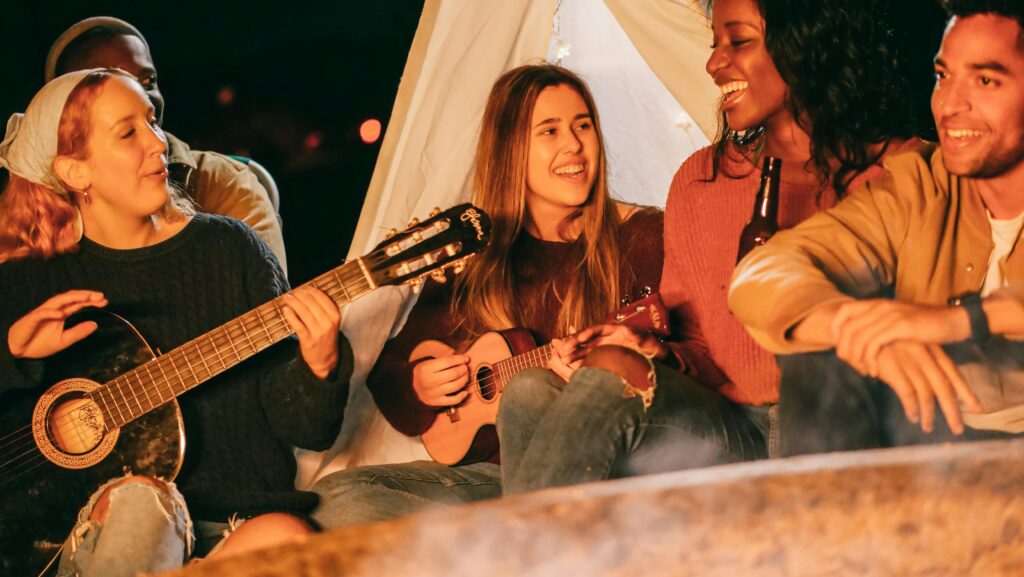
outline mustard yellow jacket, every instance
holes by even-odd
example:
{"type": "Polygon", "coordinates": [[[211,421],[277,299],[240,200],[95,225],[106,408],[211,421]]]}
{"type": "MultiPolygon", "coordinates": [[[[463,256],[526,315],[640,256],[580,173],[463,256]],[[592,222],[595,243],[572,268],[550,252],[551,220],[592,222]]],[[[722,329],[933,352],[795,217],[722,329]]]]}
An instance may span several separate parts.
{"type": "MultiPolygon", "coordinates": [[[[884,175],[860,187],[832,209],[815,215],[793,229],[779,233],[764,246],[752,251],[735,269],[729,293],[729,307],[759,344],[776,354],[790,354],[824,348],[795,344],[789,337],[792,329],[817,308],[839,301],[883,296],[923,304],[946,304],[950,297],[980,290],[994,246],[986,211],[974,180],[949,174],[943,166],[940,147],[927,143],[885,159],[884,175]]],[[[1005,262],[1006,292],[1020,299],[1024,294],[1024,251],[1018,250],[1019,240],[1005,262]]]]}

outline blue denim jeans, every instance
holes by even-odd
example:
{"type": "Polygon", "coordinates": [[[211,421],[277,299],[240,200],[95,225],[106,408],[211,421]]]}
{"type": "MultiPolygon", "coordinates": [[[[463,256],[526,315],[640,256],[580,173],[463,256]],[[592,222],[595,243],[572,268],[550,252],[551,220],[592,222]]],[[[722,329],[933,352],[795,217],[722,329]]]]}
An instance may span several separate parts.
{"type": "Polygon", "coordinates": [[[651,404],[647,409],[639,397],[627,394],[627,386],[617,374],[597,368],[578,369],[567,384],[548,369],[527,369],[516,375],[505,389],[498,415],[498,432],[501,443],[502,479],[505,494],[514,494],[549,487],[737,462],[767,457],[770,426],[768,409],[738,405],[681,373],[656,363],[656,386],[651,404]]]}
{"type": "Polygon", "coordinates": [[[325,529],[398,518],[430,508],[501,497],[499,465],[486,462],[451,467],[430,461],[417,461],[409,463],[358,467],[333,473],[316,482],[312,489],[322,497],[320,504],[311,517],[325,529]]]}
{"type": "Polygon", "coordinates": [[[182,497],[172,483],[168,483],[171,493],[166,493],[148,484],[127,483],[112,489],[109,496],[109,508],[104,522],[93,521],[89,518],[100,495],[112,484],[123,479],[115,479],[102,486],[79,513],[78,522],[64,546],[58,570],[58,577],[133,577],[138,574],[180,568],[191,553],[193,542],[193,526],[182,497]]]}

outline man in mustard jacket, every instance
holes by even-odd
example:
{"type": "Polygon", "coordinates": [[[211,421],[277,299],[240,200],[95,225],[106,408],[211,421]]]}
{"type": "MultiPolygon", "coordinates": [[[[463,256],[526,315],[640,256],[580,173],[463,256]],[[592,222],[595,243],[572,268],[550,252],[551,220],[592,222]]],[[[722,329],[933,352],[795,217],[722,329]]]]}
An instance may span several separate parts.
{"type": "Polygon", "coordinates": [[[762,346],[780,355],[779,450],[784,455],[946,441],[957,438],[1003,438],[1024,432],[1024,325],[1024,249],[1016,250],[1024,221],[1024,4],[1017,0],[947,0],[951,17],[935,62],[936,82],[931,102],[941,146],[926,145],[886,160],[886,175],[856,191],[836,207],[782,233],[744,259],[735,272],[729,295],[730,308],[762,346]]]}

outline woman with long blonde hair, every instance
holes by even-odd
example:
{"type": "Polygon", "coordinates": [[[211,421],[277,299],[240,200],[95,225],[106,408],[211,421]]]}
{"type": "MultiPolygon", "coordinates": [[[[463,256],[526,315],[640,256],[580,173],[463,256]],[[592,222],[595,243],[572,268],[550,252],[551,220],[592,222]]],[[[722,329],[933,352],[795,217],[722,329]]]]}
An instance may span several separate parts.
{"type": "MultiPolygon", "coordinates": [[[[396,429],[409,436],[422,435],[440,413],[463,402],[468,394],[470,357],[459,352],[482,333],[518,327],[528,329],[539,345],[605,319],[622,297],[639,293],[643,287],[657,288],[661,265],[662,212],[613,201],[608,191],[605,154],[596,107],[586,84],[570,71],[554,65],[528,65],[506,72],[495,82],[484,112],[473,177],[473,201],[492,218],[492,241],[451,284],[426,286],[400,333],[387,344],[366,382],[383,414],[396,429]],[[437,339],[450,346],[453,352],[410,363],[410,354],[423,339],[437,339]]],[[[394,518],[437,504],[467,502],[501,495],[499,451],[493,450],[478,462],[450,467],[432,462],[355,468],[325,477],[313,487],[325,498],[315,517],[324,524],[340,525],[394,518]]],[[[499,427],[500,458],[521,445],[522,431],[505,431],[499,427]]],[[[553,367],[565,375],[568,367],[553,367]]],[[[485,428],[480,435],[495,435],[485,428]]]]}

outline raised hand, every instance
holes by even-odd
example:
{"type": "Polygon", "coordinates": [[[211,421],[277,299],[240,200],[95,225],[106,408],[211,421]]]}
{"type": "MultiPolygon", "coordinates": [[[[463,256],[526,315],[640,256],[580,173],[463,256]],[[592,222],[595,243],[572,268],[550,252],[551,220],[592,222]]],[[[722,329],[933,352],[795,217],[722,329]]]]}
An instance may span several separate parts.
{"type": "Polygon", "coordinates": [[[291,327],[298,336],[301,355],[313,373],[320,379],[326,379],[334,370],[338,362],[338,334],[341,316],[338,306],[323,292],[306,284],[281,297],[282,312],[291,327]]]}
{"type": "Polygon", "coordinates": [[[457,405],[465,398],[468,393],[465,388],[469,381],[469,356],[460,354],[454,354],[425,360],[416,364],[413,370],[413,389],[420,401],[427,406],[442,407],[457,405]]]}
{"type": "Polygon", "coordinates": [[[92,321],[86,321],[70,327],[65,327],[65,322],[69,316],[86,307],[106,307],[107,301],[101,292],[82,290],[71,290],[52,297],[17,321],[10,328],[8,334],[8,347],[13,356],[17,358],[38,359],[48,357],[63,350],[86,337],[97,329],[97,324],[92,321]]]}

